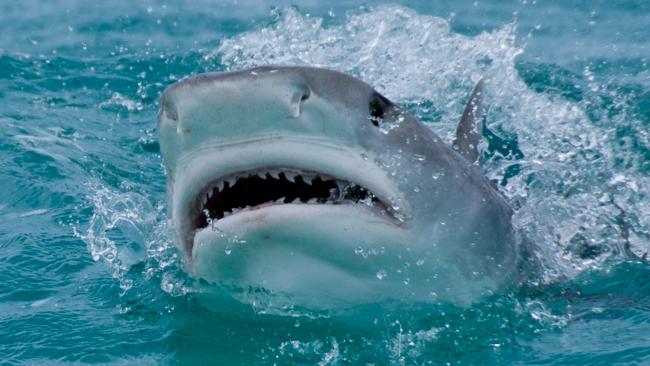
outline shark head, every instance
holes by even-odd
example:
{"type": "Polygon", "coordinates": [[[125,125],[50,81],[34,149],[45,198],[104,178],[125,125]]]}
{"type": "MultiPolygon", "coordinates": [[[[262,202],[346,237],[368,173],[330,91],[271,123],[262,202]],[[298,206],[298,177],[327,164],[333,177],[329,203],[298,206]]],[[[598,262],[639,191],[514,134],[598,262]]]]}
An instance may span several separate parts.
{"type": "MultiPolygon", "coordinates": [[[[256,288],[289,300],[292,304],[319,309],[340,308],[388,300],[469,302],[506,284],[517,262],[517,247],[510,221],[511,209],[467,157],[444,144],[429,128],[365,83],[353,77],[330,70],[306,67],[262,67],[235,72],[204,74],[185,79],[167,88],[160,100],[159,125],[161,152],[166,166],[170,215],[188,271],[195,276],[227,288],[256,288]]],[[[471,143],[460,147],[471,152],[471,143]]],[[[464,138],[469,134],[459,127],[464,138]]]]}

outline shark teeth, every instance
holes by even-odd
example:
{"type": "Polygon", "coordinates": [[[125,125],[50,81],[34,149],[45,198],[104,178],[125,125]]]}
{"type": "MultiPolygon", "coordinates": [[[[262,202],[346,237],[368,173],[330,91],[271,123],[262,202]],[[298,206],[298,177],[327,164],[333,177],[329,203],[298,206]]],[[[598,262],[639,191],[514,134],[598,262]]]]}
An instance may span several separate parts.
{"type": "MultiPolygon", "coordinates": [[[[208,194],[208,199],[212,199],[214,192],[222,192],[226,188],[232,188],[242,178],[257,178],[265,180],[271,179],[280,180],[285,180],[292,183],[303,183],[311,187],[315,182],[320,181],[335,180],[334,178],[318,173],[287,170],[270,169],[266,170],[254,171],[241,174],[233,174],[221,178],[212,183],[208,188],[203,190],[208,194]]],[[[346,183],[345,182],[337,181],[338,186],[346,183]]]]}
{"type": "Polygon", "coordinates": [[[290,204],[302,204],[313,205],[322,204],[363,203],[371,205],[375,202],[379,201],[374,194],[362,187],[350,182],[334,178],[322,173],[312,172],[289,168],[268,168],[249,171],[238,172],[223,176],[215,180],[202,190],[196,198],[197,212],[194,217],[200,228],[206,225],[200,221],[213,222],[243,212],[271,205],[290,204]]]}
{"type": "Polygon", "coordinates": [[[289,172],[285,173],[284,174],[287,180],[293,183],[295,183],[296,174],[289,172]]]}

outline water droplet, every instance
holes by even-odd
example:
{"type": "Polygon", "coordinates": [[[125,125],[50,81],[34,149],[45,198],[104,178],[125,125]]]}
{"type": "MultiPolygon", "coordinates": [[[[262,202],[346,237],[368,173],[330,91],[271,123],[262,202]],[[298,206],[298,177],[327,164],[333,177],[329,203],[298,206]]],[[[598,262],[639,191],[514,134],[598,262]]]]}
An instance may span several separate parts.
{"type": "Polygon", "coordinates": [[[360,247],[355,248],[355,254],[360,256],[365,259],[366,258],[368,257],[368,254],[363,248],[359,246],[360,247]]]}
{"type": "Polygon", "coordinates": [[[376,277],[380,280],[383,280],[387,275],[387,273],[384,269],[380,270],[376,273],[376,277]]]}

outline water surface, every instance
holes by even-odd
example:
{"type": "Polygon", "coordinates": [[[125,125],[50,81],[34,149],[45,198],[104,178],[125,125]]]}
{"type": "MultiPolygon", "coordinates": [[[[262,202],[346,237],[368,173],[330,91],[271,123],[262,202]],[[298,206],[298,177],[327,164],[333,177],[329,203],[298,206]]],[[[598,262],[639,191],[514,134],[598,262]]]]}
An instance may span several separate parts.
{"type": "Polygon", "coordinates": [[[576,1],[569,4],[531,1],[477,2],[380,2],[363,5],[350,1],[292,3],[288,1],[194,1],[90,2],[78,0],[6,2],[0,4],[0,254],[0,364],[367,364],[559,364],[650,364],[650,266],[634,258],[650,251],[650,32],[650,5],[643,1],[576,1]],[[156,100],[166,86],[185,76],[208,71],[234,70],[267,63],[319,65],[357,76],[415,114],[449,143],[472,84],[482,77],[489,79],[484,173],[499,184],[515,209],[515,222],[536,244],[543,271],[519,288],[505,291],[465,308],[443,303],[403,306],[393,313],[376,304],[361,310],[371,318],[371,327],[353,327],[345,318],[313,316],[296,312],[282,316],[269,314],[263,301],[252,307],[225,303],[220,311],[209,307],[196,295],[201,285],[184,273],[166,217],[165,180],[156,132],[156,100]]]}

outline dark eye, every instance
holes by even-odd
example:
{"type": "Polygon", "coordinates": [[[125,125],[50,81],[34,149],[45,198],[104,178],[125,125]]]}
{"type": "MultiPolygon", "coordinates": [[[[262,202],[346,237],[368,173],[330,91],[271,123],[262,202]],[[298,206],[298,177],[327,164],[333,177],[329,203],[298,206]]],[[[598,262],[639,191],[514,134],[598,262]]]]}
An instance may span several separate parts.
{"type": "Polygon", "coordinates": [[[379,126],[380,122],[383,120],[387,108],[390,107],[391,103],[389,100],[378,93],[375,92],[371,97],[369,103],[369,108],[370,120],[375,126],[379,126]]]}

